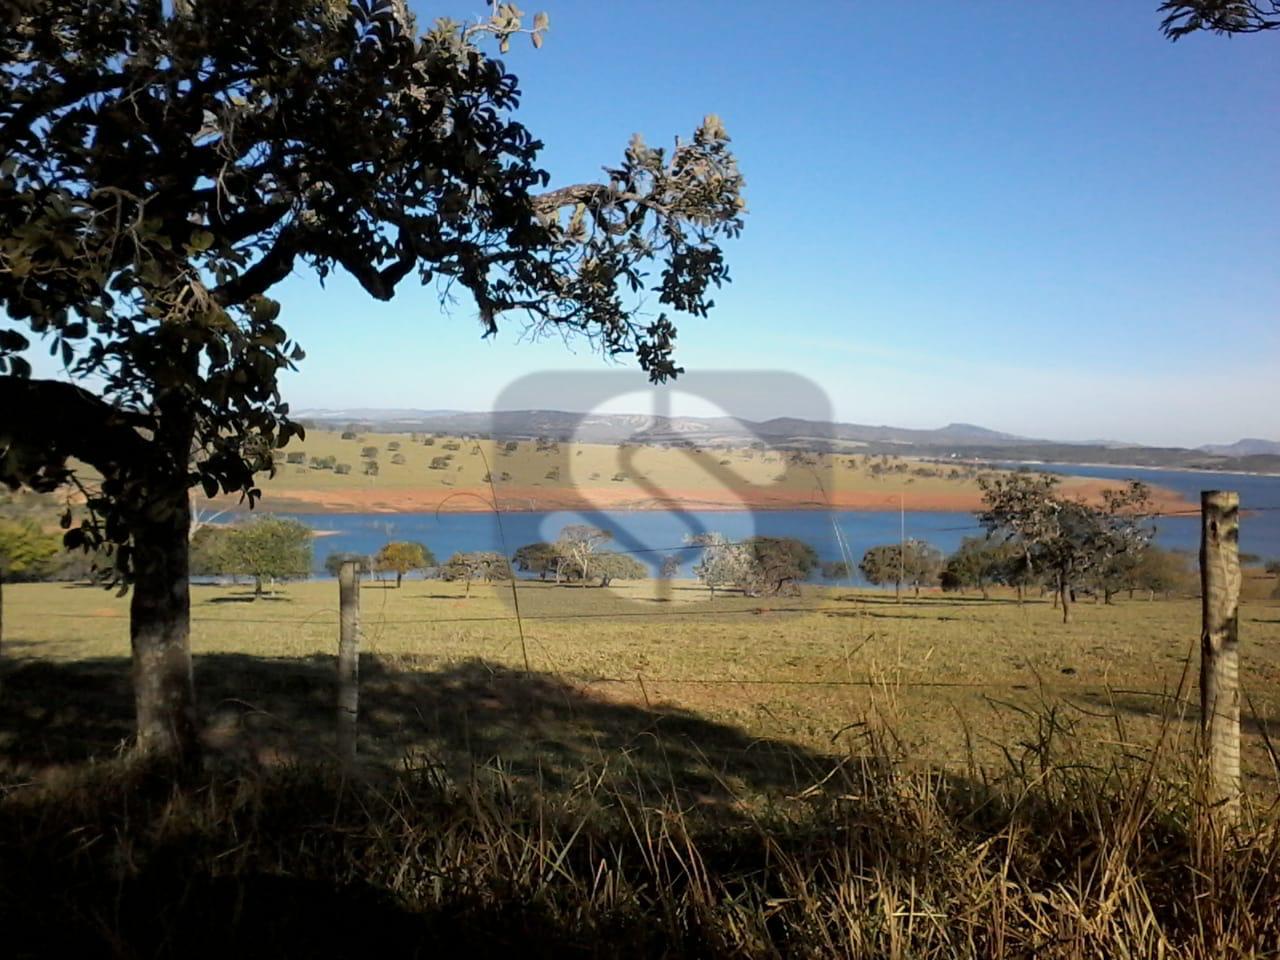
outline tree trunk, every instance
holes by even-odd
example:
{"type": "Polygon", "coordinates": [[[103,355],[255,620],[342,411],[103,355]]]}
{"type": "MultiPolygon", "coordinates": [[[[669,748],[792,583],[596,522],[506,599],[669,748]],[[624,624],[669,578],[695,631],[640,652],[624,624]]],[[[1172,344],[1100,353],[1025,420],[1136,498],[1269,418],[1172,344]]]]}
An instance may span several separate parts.
{"type": "Polygon", "coordinates": [[[403,574],[397,571],[396,578],[396,588],[399,589],[401,588],[403,574]]]}
{"type": "Polygon", "coordinates": [[[900,603],[901,597],[901,581],[895,580],[895,601],[900,603]]]}
{"type": "Polygon", "coordinates": [[[3,572],[0,570],[0,694],[3,690],[3,587],[4,585],[3,572]]]}
{"type": "Polygon", "coordinates": [[[1070,622],[1070,607],[1073,600],[1073,592],[1064,578],[1060,583],[1059,593],[1064,624],[1070,622]]]}
{"type": "Polygon", "coordinates": [[[169,497],[169,502],[154,503],[134,527],[132,556],[134,575],[130,613],[133,684],[135,693],[138,750],[145,754],[187,764],[195,764],[200,754],[190,642],[190,613],[188,537],[191,513],[186,489],[169,497]]]}
{"type": "Polygon", "coordinates": [[[1020,583],[1016,585],[1016,589],[1017,605],[1022,606],[1024,599],[1024,586],[1020,583]]]}
{"type": "Polygon", "coordinates": [[[255,576],[254,579],[255,586],[254,593],[254,599],[256,600],[263,595],[263,589],[262,578],[259,576],[255,576]]]}

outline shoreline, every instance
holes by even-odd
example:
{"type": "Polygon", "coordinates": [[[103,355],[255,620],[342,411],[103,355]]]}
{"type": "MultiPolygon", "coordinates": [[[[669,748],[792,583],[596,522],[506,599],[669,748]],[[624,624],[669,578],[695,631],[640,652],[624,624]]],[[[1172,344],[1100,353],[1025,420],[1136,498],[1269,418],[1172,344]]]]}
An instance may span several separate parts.
{"type": "MultiPolygon", "coordinates": [[[[389,490],[350,488],[335,490],[300,490],[284,488],[273,492],[268,486],[259,504],[273,512],[310,515],[377,514],[442,514],[582,512],[604,511],[626,513],[687,511],[710,512],[763,512],[796,511],[952,513],[972,513],[983,509],[981,494],[975,488],[958,491],[868,490],[833,490],[823,497],[810,492],[762,488],[747,490],[670,490],[656,496],[637,495],[641,491],[600,487],[554,490],[539,487],[507,489],[499,494],[496,504],[488,487],[451,489],[405,487],[389,490]]],[[[1170,489],[1152,486],[1153,508],[1160,512],[1180,511],[1199,506],[1170,489]]],[[[1077,477],[1065,492],[1093,500],[1113,482],[1101,479],[1077,477]]],[[[201,498],[197,506],[244,511],[243,504],[201,498]]]]}
{"type": "MultiPolygon", "coordinates": [[[[984,461],[990,464],[1008,463],[1031,467],[1035,466],[1048,467],[1078,467],[1189,473],[1195,473],[1222,476],[1242,476],[1280,479],[1280,473],[1259,471],[1217,469],[1200,467],[1168,466],[1160,466],[1095,462],[1077,462],[1034,460],[1012,460],[984,461]]],[[[1081,476],[1078,474],[1065,474],[1069,476],[1081,476]]]]}

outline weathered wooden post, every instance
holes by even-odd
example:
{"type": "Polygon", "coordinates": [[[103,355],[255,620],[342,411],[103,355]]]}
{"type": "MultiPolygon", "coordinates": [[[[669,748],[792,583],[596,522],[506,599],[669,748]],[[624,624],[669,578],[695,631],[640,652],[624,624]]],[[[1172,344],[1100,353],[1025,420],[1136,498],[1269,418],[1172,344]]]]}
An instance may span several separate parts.
{"type": "Polygon", "coordinates": [[[1221,822],[1232,823],[1239,817],[1241,786],[1240,761],[1240,702],[1238,668],[1238,611],[1241,580],[1238,545],[1239,527],[1239,494],[1226,491],[1205,491],[1201,493],[1202,532],[1200,558],[1202,595],[1201,728],[1208,780],[1208,800],[1221,822]]]}
{"type": "Polygon", "coordinates": [[[339,756],[344,767],[353,764],[356,756],[359,688],[358,673],[359,639],[359,603],[360,583],[357,562],[349,560],[342,563],[339,573],[340,609],[340,635],[337,666],[337,739],[339,756]]]}

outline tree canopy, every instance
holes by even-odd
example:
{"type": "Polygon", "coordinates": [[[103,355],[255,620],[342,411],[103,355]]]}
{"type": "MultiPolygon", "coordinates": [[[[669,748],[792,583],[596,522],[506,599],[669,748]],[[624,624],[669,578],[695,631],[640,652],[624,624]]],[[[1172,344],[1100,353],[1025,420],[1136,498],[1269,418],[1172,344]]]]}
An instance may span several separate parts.
{"type": "Polygon", "coordinates": [[[111,3],[49,0],[6,7],[0,61],[0,409],[24,411],[0,422],[0,483],[47,491],[69,482],[82,486],[90,515],[66,535],[67,546],[107,546],[119,581],[132,582],[131,641],[136,661],[139,742],[143,748],[191,759],[198,747],[190,653],[187,543],[190,487],[257,500],[256,473],[274,470],[273,451],[302,433],[279,390],[278,375],[304,358],[269,292],[290,273],[306,270],[323,279],[342,270],[375,299],[389,300],[404,280],[439,285],[442,296],[465,291],[487,335],[509,314],[534,333],[578,334],[607,355],[631,354],[656,382],[676,375],[674,314],[705,316],[728,273],[720,245],[742,227],[742,184],[724,127],[713,115],[672,148],[653,148],[637,135],[601,181],[545,189],[551,176],[537,165],[542,143],[513,116],[521,101],[517,79],[481,45],[531,34],[540,44],[546,17],[525,24],[514,4],[497,4],[488,18],[466,26],[443,18],[421,32],[404,2],[325,0],[115,0],[111,3]],[[22,351],[42,340],[70,373],[69,381],[34,379],[22,351]],[[80,473],[89,463],[101,482],[80,473]]]}
{"type": "Polygon", "coordinates": [[[193,543],[193,571],[208,575],[247,576],[255,583],[255,598],[263,593],[263,581],[304,578],[311,573],[313,531],[304,524],[292,519],[264,516],[239,525],[227,527],[208,526],[201,529],[193,543]]]}
{"type": "Polygon", "coordinates": [[[46,532],[33,521],[0,518],[0,581],[12,581],[36,577],[49,569],[58,556],[60,545],[57,537],[46,532]]]}
{"type": "Polygon", "coordinates": [[[916,539],[907,539],[904,544],[891,544],[872,547],[865,552],[859,564],[859,570],[868,582],[878,586],[893,584],[899,594],[903,584],[913,587],[918,595],[921,586],[937,583],[942,570],[942,554],[936,548],[924,541],[916,539]]]}
{"type": "Polygon", "coordinates": [[[396,576],[396,587],[400,587],[404,575],[412,571],[434,566],[436,562],[435,556],[425,544],[408,541],[396,541],[385,544],[373,558],[373,571],[378,572],[393,572],[396,576]]]}
{"type": "Polygon", "coordinates": [[[371,572],[373,568],[373,558],[363,554],[346,551],[329,552],[324,561],[324,566],[327,573],[337,578],[344,563],[353,561],[356,565],[358,575],[365,575],[371,572]]]}
{"type": "Polygon", "coordinates": [[[1202,30],[1223,34],[1256,33],[1280,28],[1280,0],[1164,0],[1159,9],[1164,16],[1161,27],[1166,36],[1175,41],[1189,34],[1202,30]]]}
{"type": "Polygon", "coordinates": [[[1098,584],[1115,575],[1120,566],[1135,561],[1148,546],[1154,531],[1147,522],[1150,511],[1150,491],[1143,483],[1132,481],[1122,488],[1102,490],[1100,505],[1065,497],[1058,492],[1059,477],[1020,471],[1012,473],[979,477],[985,508],[977,517],[990,534],[1016,546],[1024,558],[1027,572],[1049,580],[1059,595],[1064,621],[1069,620],[1071,591],[1091,577],[1098,584]]]}

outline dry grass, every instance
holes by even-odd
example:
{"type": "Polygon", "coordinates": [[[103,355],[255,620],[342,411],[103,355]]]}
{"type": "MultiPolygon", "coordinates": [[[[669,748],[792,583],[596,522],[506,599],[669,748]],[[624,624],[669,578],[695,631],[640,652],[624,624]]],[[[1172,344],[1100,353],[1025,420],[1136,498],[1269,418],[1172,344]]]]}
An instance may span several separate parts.
{"type": "MultiPolygon", "coordinates": [[[[982,500],[973,469],[900,458],[868,458],[857,453],[792,455],[782,451],[736,448],[698,450],[565,442],[539,450],[533,441],[519,441],[515,452],[506,453],[503,442],[434,436],[430,446],[412,440],[409,434],[364,434],[344,441],[339,431],[311,430],[304,441],[296,441],[284,452],[305,454],[309,465],[281,464],[275,476],[258,478],[271,510],[429,511],[448,496],[447,510],[487,509],[493,493],[483,478],[491,472],[500,503],[508,510],[546,509],[587,502],[602,508],[651,508],[674,499],[684,506],[743,508],[743,504],[768,507],[839,506],[866,509],[896,509],[901,499],[909,509],[972,510],[982,500]],[[352,468],[348,475],[309,466],[311,459],[331,457],[352,468]],[[377,447],[378,474],[364,474],[363,448],[377,447]],[[450,456],[446,469],[430,469],[433,458],[450,456]],[[873,472],[870,459],[886,464],[886,472],[873,472]]],[[[1083,478],[1065,478],[1063,488],[1085,494],[1106,485],[1083,478]]],[[[1163,496],[1165,506],[1177,505],[1176,497],[1163,496]]]]}
{"type": "MultiPolygon", "coordinates": [[[[665,594],[655,581],[603,589],[520,582],[524,644],[513,617],[509,585],[475,586],[469,598],[460,584],[409,579],[400,591],[369,583],[362,592],[366,752],[394,760],[407,751],[461,757],[481,749],[533,766],[547,744],[574,743],[577,713],[599,714],[598,725],[630,724],[609,741],[620,750],[658,714],[687,715],[753,739],[796,746],[815,756],[845,753],[872,729],[891,730],[902,755],[939,767],[1004,766],[1007,750],[1028,739],[1046,710],[1103,762],[1116,754],[1148,755],[1163,726],[1187,749],[1195,728],[1199,601],[1120,600],[1113,606],[1078,603],[1073,624],[1063,625],[1047,601],[929,595],[896,603],[884,594],[812,587],[800,599],[724,597],[712,601],[694,583],[678,582],[665,594]],[[531,696],[520,682],[526,658],[547,689],[531,696]]],[[[336,649],[337,589],[331,582],[292,584],[258,603],[241,587],[194,587],[193,646],[210,726],[225,737],[240,736],[249,716],[286,715],[262,750],[304,757],[313,734],[310,717],[328,733],[329,659],[336,649]],[[314,688],[300,704],[293,691],[307,683],[314,688]]],[[[37,674],[110,676],[113,689],[127,694],[127,601],[97,589],[49,583],[7,587],[7,656],[23,662],[8,684],[15,698],[30,677],[31,736],[59,740],[37,674]]],[[[1269,790],[1275,778],[1267,737],[1280,710],[1280,602],[1248,598],[1242,610],[1242,679],[1245,692],[1245,767],[1257,789],[1269,790]]],[[[128,736],[127,697],[120,705],[119,734],[128,736]]],[[[114,742],[101,735],[94,740],[108,753],[114,742]]],[[[11,745],[16,731],[10,724],[0,734],[11,745]]],[[[21,753],[34,758],[42,749],[28,744],[21,753]]]]}
{"type": "Polygon", "coordinates": [[[128,734],[131,714],[124,601],[92,588],[23,584],[6,590],[8,658],[0,721],[5,768],[0,803],[0,902],[8,954],[329,956],[418,955],[466,948],[479,956],[918,957],[1247,957],[1280,947],[1280,832],[1269,805],[1275,793],[1265,735],[1280,654],[1280,604],[1251,598],[1242,610],[1243,676],[1255,709],[1245,727],[1250,796],[1242,829],[1223,835],[1194,801],[1193,712],[1151,690],[1192,696],[1198,604],[1190,600],[1082,604],[1068,627],[1047,604],[928,596],[898,604],[881,595],[811,588],[801,600],[716,599],[685,583],[663,596],[653,583],[610,590],[521,583],[529,674],[505,589],[409,580],[401,591],[369,583],[363,592],[362,771],[355,781],[336,780],[329,763],[337,587],[307,582],[255,603],[239,588],[196,588],[193,641],[211,756],[204,774],[180,785],[113,756],[128,734]]]}

